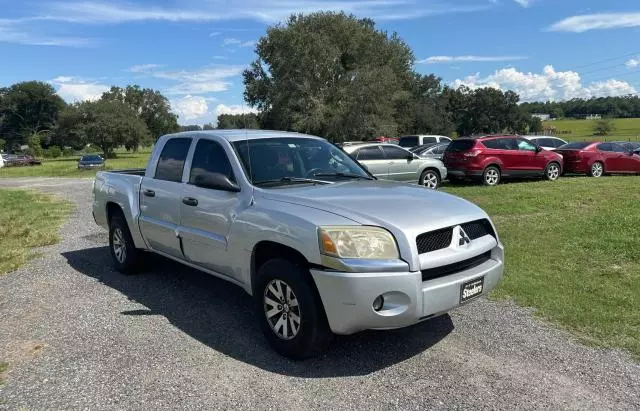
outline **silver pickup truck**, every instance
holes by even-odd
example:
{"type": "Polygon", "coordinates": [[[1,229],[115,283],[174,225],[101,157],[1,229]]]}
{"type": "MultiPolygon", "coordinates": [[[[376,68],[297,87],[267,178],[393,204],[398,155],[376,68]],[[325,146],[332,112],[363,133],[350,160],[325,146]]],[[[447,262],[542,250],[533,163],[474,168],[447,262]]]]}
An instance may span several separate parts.
{"type": "Polygon", "coordinates": [[[145,249],[237,284],[254,298],[259,322],[269,343],[276,351],[293,359],[313,356],[325,349],[333,334],[351,334],[363,330],[405,327],[444,313],[494,289],[503,275],[503,247],[486,212],[469,202],[448,194],[411,184],[379,180],[339,148],[318,137],[294,133],[262,131],[217,130],[166,135],[158,140],[146,169],[97,173],[93,190],[93,212],[96,223],[109,230],[110,251],[117,271],[134,273],[145,249]]]}

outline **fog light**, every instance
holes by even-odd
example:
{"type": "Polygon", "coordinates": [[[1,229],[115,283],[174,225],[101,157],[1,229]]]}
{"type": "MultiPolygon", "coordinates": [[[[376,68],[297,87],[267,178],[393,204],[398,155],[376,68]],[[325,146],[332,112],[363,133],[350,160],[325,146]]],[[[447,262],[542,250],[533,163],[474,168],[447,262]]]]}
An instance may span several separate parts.
{"type": "Polygon", "coordinates": [[[384,297],[381,295],[374,300],[374,301],[372,306],[375,312],[376,311],[380,311],[382,308],[384,304],[384,297]]]}

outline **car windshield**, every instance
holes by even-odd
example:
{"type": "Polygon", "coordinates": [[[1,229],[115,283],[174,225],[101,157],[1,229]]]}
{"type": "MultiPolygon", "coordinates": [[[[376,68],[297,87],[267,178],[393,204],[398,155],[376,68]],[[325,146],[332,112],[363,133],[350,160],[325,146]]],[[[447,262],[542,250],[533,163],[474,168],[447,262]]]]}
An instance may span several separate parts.
{"type": "Polygon", "coordinates": [[[81,161],[100,161],[103,159],[98,155],[89,155],[87,156],[83,156],[81,159],[81,161]]]}
{"type": "Polygon", "coordinates": [[[585,148],[591,144],[592,143],[586,142],[573,142],[560,146],[559,149],[564,150],[581,150],[585,148]]]}
{"type": "Polygon", "coordinates": [[[352,179],[373,179],[370,175],[353,159],[340,149],[324,140],[299,137],[284,137],[282,138],[273,138],[242,140],[233,143],[234,148],[238,154],[245,172],[252,182],[257,185],[271,186],[295,184],[342,181],[352,179]]]}

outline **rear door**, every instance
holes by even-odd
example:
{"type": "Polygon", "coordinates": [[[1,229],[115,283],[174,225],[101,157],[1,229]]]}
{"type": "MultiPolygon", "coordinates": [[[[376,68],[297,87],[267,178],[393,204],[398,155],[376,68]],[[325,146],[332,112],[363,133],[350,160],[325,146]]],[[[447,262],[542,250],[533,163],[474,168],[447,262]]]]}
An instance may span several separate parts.
{"type": "Polygon", "coordinates": [[[388,179],[399,181],[412,181],[417,180],[417,173],[420,161],[413,158],[413,153],[396,146],[388,146],[390,145],[381,147],[389,166],[388,179]]]}
{"type": "Polygon", "coordinates": [[[187,182],[183,186],[183,193],[180,206],[180,224],[179,233],[182,240],[183,251],[186,258],[190,261],[205,268],[227,275],[232,275],[227,254],[227,240],[230,226],[238,211],[241,201],[241,193],[199,187],[195,185],[197,177],[209,173],[219,173],[228,177],[231,181],[236,182],[236,177],[229,160],[228,153],[220,142],[204,137],[197,140],[187,175],[187,182]]]}
{"type": "Polygon", "coordinates": [[[385,179],[388,177],[389,169],[388,161],[385,159],[384,155],[379,146],[370,146],[361,148],[355,151],[353,157],[359,162],[366,166],[370,173],[377,177],[385,179]]]}
{"type": "Polygon", "coordinates": [[[140,194],[140,213],[139,224],[142,235],[151,249],[178,258],[183,258],[178,237],[178,230],[180,219],[184,166],[192,140],[191,138],[180,137],[167,140],[163,148],[152,176],[145,176],[142,180],[140,194]]]}
{"type": "Polygon", "coordinates": [[[523,163],[527,160],[522,160],[526,157],[524,152],[520,152],[516,138],[508,137],[504,137],[481,141],[483,142],[481,143],[487,148],[486,155],[490,157],[497,157],[502,163],[502,173],[508,175],[516,174],[515,175],[524,173],[527,169],[523,163]]]}

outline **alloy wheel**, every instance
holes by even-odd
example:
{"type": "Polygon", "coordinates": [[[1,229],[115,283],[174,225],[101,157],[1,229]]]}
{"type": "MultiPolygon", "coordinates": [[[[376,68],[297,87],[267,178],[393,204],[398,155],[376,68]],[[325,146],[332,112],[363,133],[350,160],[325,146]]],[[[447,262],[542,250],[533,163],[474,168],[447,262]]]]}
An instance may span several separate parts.
{"type": "Polygon", "coordinates": [[[498,183],[499,179],[499,175],[498,171],[494,169],[489,169],[485,174],[485,180],[488,185],[495,185],[498,183]]]}
{"type": "Polygon", "coordinates": [[[438,176],[433,172],[427,172],[424,177],[423,184],[426,188],[434,189],[438,187],[438,176]]]}
{"type": "Polygon", "coordinates": [[[601,163],[597,162],[592,165],[592,174],[594,177],[598,177],[602,176],[603,172],[603,167],[601,163]]]}
{"type": "Polygon", "coordinates": [[[263,300],[264,304],[264,312],[268,322],[272,330],[280,339],[287,340],[291,340],[297,336],[301,325],[301,312],[297,297],[290,286],[285,282],[279,279],[272,279],[265,288],[263,300]]]}
{"type": "Polygon", "coordinates": [[[113,234],[113,241],[112,239],[113,246],[113,250],[116,258],[119,263],[123,264],[126,259],[126,249],[123,232],[119,227],[114,229],[113,234]]]}
{"type": "Polygon", "coordinates": [[[547,176],[549,180],[553,181],[557,179],[558,179],[559,175],[560,175],[560,171],[559,167],[555,164],[552,164],[548,167],[547,172],[547,176]]]}

